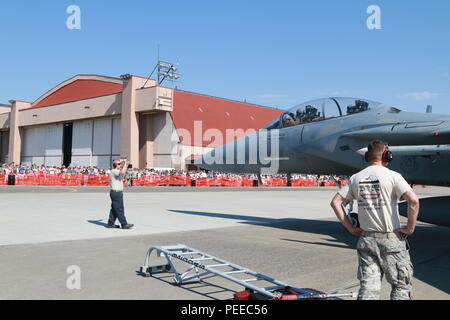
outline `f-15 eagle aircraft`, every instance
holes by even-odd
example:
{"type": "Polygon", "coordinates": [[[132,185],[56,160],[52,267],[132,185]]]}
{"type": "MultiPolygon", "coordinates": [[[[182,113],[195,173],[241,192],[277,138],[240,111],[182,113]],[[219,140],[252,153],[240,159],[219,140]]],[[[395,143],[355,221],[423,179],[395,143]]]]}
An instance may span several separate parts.
{"type": "MultiPolygon", "coordinates": [[[[352,175],[368,165],[363,158],[369,142],[378,138],[388,144],[394,158],[389,168],[402,174],[409,183],[440,186],[450,186],[450,115],[407,112],[394,107],[365,99],[349,98],[323,98],[298,105],[282,114],[261,130],[215,149],[205,155],[197,162],[201,168],[218,171],[240,173],[263,173],[264,168],[269,173],[288,173],[352,175]],[[258,161],[251,155],[254,149],[258,155],[258,161]],[[223,161],[217,161],[217,155],[222,157],[223,161]],[[270,168],[275,168],[277,172],[269,172],[270,168]]],[[[444,218],[445,214],[441,209],[450,204],[439,198],[431,198],[439,200],[429,204],[434,211],[441,211],[430,218],[422,216],[422,221],[440,224],[450,225],[450,215],[444,218]]],[[[425,211],[423,204],[421,212],[425,211]]]]}

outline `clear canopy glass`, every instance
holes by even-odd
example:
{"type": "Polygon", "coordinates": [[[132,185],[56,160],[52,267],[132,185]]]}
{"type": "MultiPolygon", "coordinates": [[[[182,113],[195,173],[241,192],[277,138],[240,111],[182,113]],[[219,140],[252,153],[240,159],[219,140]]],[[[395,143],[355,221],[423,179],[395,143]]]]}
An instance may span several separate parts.
{"type": "Polygon", "coordinates": [[[381,103],[365,99],[353,98],[331,97],[333,98],[324,98],[310,101],[297,105],[283,113],[280,117],[275,119],[268,125],[264,128],[269,129],[282,128],[312,122],[321,121],[333,118],[364,112],[381,105],[381,103]]]}

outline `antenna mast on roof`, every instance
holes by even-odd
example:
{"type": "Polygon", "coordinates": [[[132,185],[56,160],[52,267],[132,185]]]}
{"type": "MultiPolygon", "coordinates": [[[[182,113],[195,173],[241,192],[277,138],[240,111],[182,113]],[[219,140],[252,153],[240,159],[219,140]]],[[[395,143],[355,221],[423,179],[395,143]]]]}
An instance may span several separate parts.
{"type": "Polygon", "coordinates": [[[160,60],[159,53],[159,43],[158,45],[158,62],[142,87],[143,88],[144,88],[148,81],[156,70],[157,70],[157,85],[161,85],[162,84],[164,80],[168,79],[172,80],[172,84],[174,83],[173,82],[178,80],[181,76],[179,73],[175,73],[178,69],[178,62],[177,64],[177,68],[173,63],[160,60]]]}
{"type": "Polygon", "coordinates": [[[158,67],[158,76],[157,81],[158,85],[161,85],[164,80],[168,78],[168,79],[172,80],[172,82],[177,80],[180,78],[180,74],[176,73],[178,69],[173,63],[160,60],[158,60],[157,69],[158,67]]]}

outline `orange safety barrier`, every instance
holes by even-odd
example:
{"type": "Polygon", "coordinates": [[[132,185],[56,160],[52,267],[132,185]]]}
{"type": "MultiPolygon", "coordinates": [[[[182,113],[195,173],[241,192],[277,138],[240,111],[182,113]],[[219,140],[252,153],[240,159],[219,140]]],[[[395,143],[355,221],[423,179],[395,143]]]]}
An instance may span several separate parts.
{"type": "Polygon", "coordinates": [[[182,175],[172,175],[174,176],[169,176],[168,184],[171,186],[183,186],[190,185],[191,180],[190,177],[189,177],[182,175]]]}
{"type": "Polygon", "coordinates": [[[157,186],[165,186],[169,185],[170,176],[160,176],[158,182],[157,186]]]}
{"type": "Polygon", "coordinates": [[[197,178],[196,181],[196,186],[198,187],[202,187],[209,186],[209,178],[197,178]]]}
{"type": "Polygon", "coordinates": [[[246,178],[242,178],[242,181],[241,186],[244,187],[253,187],[254,179],[246,178]]]}
{"type": "Polygon", "coordinates": [[[294,179],[292,180],[291,181],[291,186],[294,187],[301,187],[305,186],[305,184],[306,180],[304,179],[294,179]]]}
{"type": "Polygon", "coordinates": [[[221,178],[219,177],[216,177],[212,178],[208,178],[208,186],[213,187],[220,187],[221,185],[221,178]]]}
{"type": "Polygon", "coordinates": [[[186,180],[184,176],[156,176],[152,175],[150,176],[144,176],[137,178],[133,178],[133,186],[157,186],[178,185],[186,185],[186,180]]]}
{"type": "Polygon", "coordinates": [[[272,187],[283,187],[287,186],[287,179],[283,178],[272,178],[268,179],[268,185],[272,187]]]}
{"type": "Polygon", "coordinates": [[[40,174],[37,178],[39,185],[54,186],[60,186],[61,184],[61,180],[59,175],[53,174],[40,174]]]}
{"type": "MultiPolygon", "coordinates": [[[[24,174],[15,174],[15,185],[29,185],[36,184],[38,183],[33,183],[33,176],[31,176],[24,174]]],[[[10,175],[1,175],[0,178],[0,185],[7,185],[8,183],[8,176],[10,175]]]]}
{"type": "Polygon", "coordinates": [[[317,186],[317,182],[316,179],[312,178],[304,179],[306,178],[302,178],[298,179],[295,179],[291,180],[291,185],[294,187],[313,187],[317,186]]]}
{"type": "Polygon", "coordinates": [[[214,186],[226,187],[230,187],[233,186],[233,182],[232,178],[224,177],[215,177],[213,181],[214,181],[214,186]]]}
{"type": "Polygon", "coordinates": [[[262,178],[262,186],[269,187],[283,187],[287,186],[287,179],[285,178],[262,178]]]}
{"type": "Polygon", "coordinates": [[[132,186],[142,186],[142,181],[143,181],[142,177],[137,178],[136,176],[136,178],[132,178],[132,186]]]}
{"type": "Polygon", "coordinates": [[[105,175],[89,175],[87,185],[90,186],[109,186],[110,182],[109,180],[109,176],[105,175]]]}
{"type": "Polygon", "coordinates": [[[221,178],[220,179],[220,185],[226,187],[241,187],[242,185],[242,178],[233,177],[231,178],[223,177],[221,178]]]}
{"type": "MultiPolygon", "coordinates": [[[[144,176],[137,178],[132,178],[133,186],[192,186],[192,180],[196,180],[196,186],[201,187],[223,186],[224,187],[254,187],[254,179],[243,177],[225,177],[203,178],[193,178],[189,176],[181,175],[168,175],[166,176],[144,176]]],[[[39,173],[39,175],[31,174],[16,174],[15,185],[35,185],[58,186],[109,186],[109,175],[103,175],[63,174],[53,174],[39,173]]],[[[315,178],[300,178],[291,180],[291,186],[297,187],[337,186],[334,180],[318,182],[315,178]]],[[[287,178],[262,178],[262,183],[258,186],[269,187],[283,187],[287,186],[287,178]]],[[[0,185],[7,185],[9,176],[4,174],[0,176],[0,185]]],[[[344,186],[348,184],[348,179],[343,179],[340,186],[344,186]]]]}
{"type": "Polygon", "coordinates": [[[336,183],[333,181],[320,181],[319,184],[319,186],[324,187],[336,186],[336,183]]]}
{"type": "Polygon", "coordinates": [[[39,185],[39,176],[35,175],[26,175],[20,176],[22,175],[17,175],[16,178],[16,185],[39,185]],[[18,178],[20,179],[17,179],[18,178]]]}
{"type": "Polygon", "coordinates": [[[139,181],[139,185],[142,186],[157,186],[159,182],[160,178],[159,176],[144,176],[136,179],[140,180],[139,181]]]}
{"type": "Polygon", "coordinates": [[[62,186],[79,186],[83,185],[83,175],[79,174],[62,174],[60,177],[60,182],[62,186]]]}

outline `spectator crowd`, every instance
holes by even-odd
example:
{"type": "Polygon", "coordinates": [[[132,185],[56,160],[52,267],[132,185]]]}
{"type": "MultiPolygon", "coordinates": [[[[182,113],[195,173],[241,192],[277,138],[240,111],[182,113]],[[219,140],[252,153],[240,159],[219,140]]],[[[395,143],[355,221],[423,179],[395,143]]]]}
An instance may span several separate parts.
{"type": "MultiPolygon", "coordinates": [[[[261,185],[269,185],[269,182],[277,181],[274,186],[279,186],[288,185],[288,177],[286,174],[262,175],[259,178],[257,174],[237,174],[220,172],[197,170],[151,169],[146,169],[128,168],[125,179],[128,186],[138,185],[155,185],[155,180],[157,185],[172,185],[173,178],[184,179],[182,183],[178,182],[177,185],[193,185],[190,181],[209,182],[202,185],[206,185],[214,186],[221,185],[218,181],[255,181],[259,180],[261,185]],[[211,184],[210,181],[216,181],[211,184]],[[142,181],[149,182],[146,184],[142,181]]],[[[0,165],[0,184],[7,184],[7,180],[8,176],[13,175],[18,176],[18,180],[23,180],[22,184],[28,184],[25,180],[30,181],[37,181],[29,184],[43,184],[36,179],[39,177],[45,177],[47,180],[59,178],[65,181],[74,179],[79,177],[80,181],[73,185],[89,185],[88,181],[100,181],[101,185],[107,184],[111,169],[105,169],[94,166],[71,166],[67,167],[63,166],[25,165],[7,164],[0,165]]],[[[291,174],[289,181],[308,181],[308,185],[305,183],[302,184],[306,186],[325,186],[336,185],[340,186],[347,181],[347,177],[324,175],[320,176],[316,175],[295,174],[291,174]]],[[[56,181],[51,184],[57,184],[56,181]]],[[[92,182],[91,185],[97,185],[92,182]]],[[[235,184],[232,186],[240,186],[235,184]]]]}

